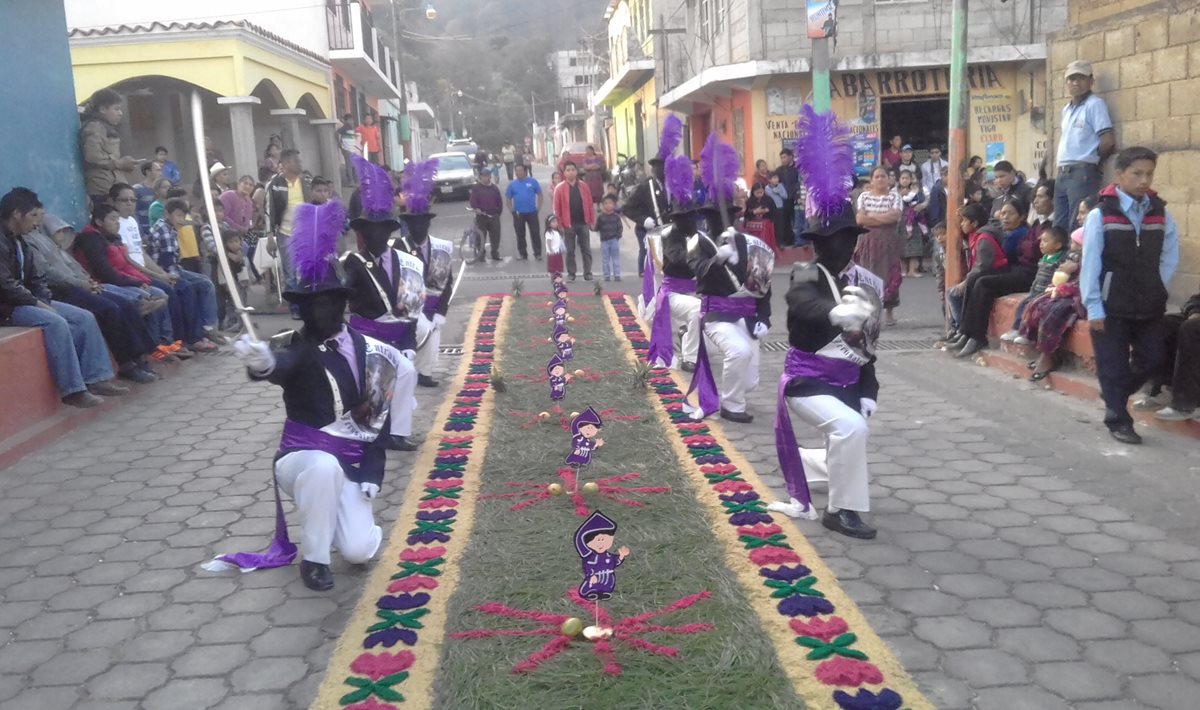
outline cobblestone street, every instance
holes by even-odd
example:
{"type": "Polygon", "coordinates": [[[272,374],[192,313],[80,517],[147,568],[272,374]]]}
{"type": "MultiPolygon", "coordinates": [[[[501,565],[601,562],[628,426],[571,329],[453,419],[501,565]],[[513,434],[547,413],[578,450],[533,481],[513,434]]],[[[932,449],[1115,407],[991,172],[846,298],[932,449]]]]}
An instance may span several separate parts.
{"type": "MultiPolygon", "coordinates": [[[[935,352],[883,353],[881,408],[872,422],[873,523],[881,530],[875,542],[850,541],[807,521],[800,526],[938,708],[1127,710],[1189,707],[1200,690],[1200,508],[1191,480],[1200,466],[1194,442],[1147,431],[1148,445],[1134,452],[1104,437],[1093,405],[1014,386],[999,374],[954,362],[935,352]]],[[[0,502],[0,626],[8,641],[0,650],[0,710],[79,708],[301,708],[310,702],[368,569],[334,561],[337,589],[328,596],[307,591],[292,568],[232,576],[208,574],[198,566],[217,553],[266,547],[274,508],[267,470],[283,417],[275,388],[245,381],[234,358],[220,354],[174,370],[167,380],[0,473],[6,494],[0,502]]],[[[782,495],[771,430],[775,381],[784,354],[770,351],[762,356],[763,383],[751,401],[754,424],[722,426],[768,482],[782,495]]],[[[387,531],[405,485],[408,454],[391,461],[382,504],[375,506],[387,531]]],[[[420,432],[443,391],[421,389],[420,432]]],[[[810,431],[798,430],[801,442],[814,443],[810,431]]],[[[457,366],[456,357],[443,357],[443,369],[457,366]]]]}

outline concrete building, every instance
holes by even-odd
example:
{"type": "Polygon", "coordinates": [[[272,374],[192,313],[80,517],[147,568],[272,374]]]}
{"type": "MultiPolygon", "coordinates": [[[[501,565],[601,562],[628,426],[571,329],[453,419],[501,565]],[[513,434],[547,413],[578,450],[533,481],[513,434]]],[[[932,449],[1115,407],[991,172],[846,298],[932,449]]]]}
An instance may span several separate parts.
{"type": "Polygon", "coordinates": [[[86,223],[85,200],[78,138],[79,124],[71,78],[71,64],[66,35],[66,22],[62,5],[9,1],[0,3],[0,21],[10,29],[10,35],[0,50],[0,56],[5,66],[19,69],[8,72],[0,92],[5,104],[20,109],[11,111],[4,130],[0,132],[0,195],[17,186],[27,187],[38,193],[47,210],[77,225],[86,223]]]}
{"type": "Polygon", "coordinates": [[[608,27],[609,78],[595,90],[593,107],[609,106],[612,113],[611,122],[606,128],[610,159],[615,163],[616,155],[637,156],[643,162],[657,152],[658,132],[652,128],[659,124],[653,49],[654,42],[650,33],[649,14],[653,0],[610,0],[604,14],[608,27]]]}
{"type": "MultiPolygon", "coordinates": [[[[776,165],[780,149],[795,140],[794,124],[801,107],[811,93],[811,40],[807,39],[805,2],[801,0],[655,0],[649,14],[657,40],[654,53],[659,108],[689,116],[692,149],[695,153],[711,131],[717,131],[739,151],[748,174],[758,157],[776,165]]],[[[837,39],[833,52],[832,91],[834,112],[850,123],[857,138],[856,153],[860,171],[878,160],[879,142],[897,134],[920,150],[935,144],[944,146],[947,138],[950,46],[950,3],[897,0],[844,0],[837,8],[837,39]]],[[[1067,0],[986,0],[972,5],[969,19],[970,105],[970,151],[993,163],[1002,158],[1033,174],[1046,147],[1045,37],[1065,24],[1067,0]]]]}
{"type": "Polygon", "coordinates": [[[565,109],[571,109],[571,103],[575,103],[575,110],[585,109],[588,105],[590,96],[602,80],[603,69],[599,59],[592,53],[581,50],[562,50],[553,53],[549,59],[558,79],[557,83],[559,98],[563,100],[565,109]]]}
{"type": "Polygon", "coordinates": [[[65,0],[77,102],[82,103],[97,89],[111,87],[127,98],[126,119],[122,127],[122,150],[136,157],[150,157],[156,145],[167,146],[189,182],[198,173],[191,138],[189,103],[192,89],[201,88],[205,106],[205,131],[238,174],[258,174],[258,164],[271,134],[280,134],[286,147],[300,148],[307,168],[341,182],[335,134],[339,117],[349,112],[358,120],[368,112],[380,113],[380,102],[399,99],[399,68],[372,18],[369,3],[347,0],[303,4],[288,0],[210,0],[201,7],[179,3],[147,3],[136,0],[65,0]]]}
{"type": "MultiPolygon", "coordinates": [[[[1051,126],[1050,162],[1060,133],[1061,109],[1068,100],[1063,75],[1069,62],[1081,58],[1092,62],[1095,76],[1094,92],[1105,99],[1114,123],[1118,149],[1141,144],[1160,153],[1154,185],[1175,218],[1181,238],[1181,263],[1170,288],[1173,302],[1180,303],[1200,287],[1200,148],[1200,28],[1200,9],[1195,2],[1180,3],[1161,0],[1068,0],[1068,26],[1050,38],[1046,75],[1051,101],[1046,113],[1051,126]]],[[[1107,175],[1111,177],[1113,163],[1109,160],[1107,175]]]]}

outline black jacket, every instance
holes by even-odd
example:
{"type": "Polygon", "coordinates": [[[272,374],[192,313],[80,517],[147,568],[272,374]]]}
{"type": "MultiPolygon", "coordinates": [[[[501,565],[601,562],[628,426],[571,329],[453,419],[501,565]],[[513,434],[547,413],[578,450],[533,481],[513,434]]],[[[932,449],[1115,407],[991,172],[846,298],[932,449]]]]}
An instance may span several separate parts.
{"type": "Polygon", "coordinates": [[[664,222],[670,210],[670,203],[663,184],[654,178],[649,178],[638,185],[622,207],[622,214],[632,220],[637,228],[643,227],[646,218],[649,217],[658,220],[659,216],[655,214],[654,203],[651,198],[651,181],[655,181],[655,196],[658,202],[659,214],[664,222]]]}
{"type": "MultiPolygon", "coordinates": [[[[689,264],[696,275],[698,295],[730,297],[737,294],[746,278],[746,267],[748,260],[745,236],[739,232],[734,238],[738,254],[738,264],[721,263],[716,260],[717,246],[712,239],[702,233],[694,235],[688,239],[689,264]]],[[[756,298],[756,315],[752,318],[747,318],[747,328],[752,334],[756,323],[761,322],[770,327],[771,305],[771,295],[769,289],[767,295],[761,298],[756,298]]],[[[728,316],[709,312],[705,317],[709,321],[734,320],[728,316]]]]}
{"type": "MultiPolygon", "coordinates": [[[[342,258],[346,277],[347,286],[353,290],[349,303],[350,312],[367,319],[374,320],[397,309],[396,285],[391,281],[378,260],[371,259],[372,266],[368,268],[356,254],[348,254],[342,258]],[[386,304],[380,297],[375,281],[381,286],[387,298],[386,304]]],[[[413,327],[409,328],[403,338],[390,344],[402,351],[416,349],[416,330],[414,321],[413,327]]],[[[399,275],[400,270],[399,259],[393,249],[389,249],[386,257],[392,260],[392,274],[399,275]]],[[[411,314],[414,319],[418,314],[411,314]]]]}
{"type": "MultiPolygon", "coordinates": [[[[288,182],[283,173],[279,173],[269,181],[266,187],[267,193],[267,202],[266,207],[269,229],[273,233],[277,233],[279,228],[283,221],[286,212],[288,200],[288,182]]],[[[311,198],[312,178],[308,173],[302,173],[300,177],[303,197],[305,203],[311,198]]]]}
{"type": "MultiPolygon", "coordinates": [[[[834,294],[827,280],[815,264],[796,270],[791,287],[786,295],[788,337],[791,347],[814,354],[841,334],[843,329],[830,323],[828,314],[840,301],[841,293],[834,294]]],[[[859,382],[845,391],[811,378],[797,378],[790,383],[785,391],[787,396],[809,396],[821,394],[833,394],[857,411],[860,398],[878,399],[879,385],[875,370],[875,357],[861,367],[859,382]]]]}
{"type": "MultiPolygon", "coordinates": [[[[320,344],[305,337],[302,331],[294,333],[285,349],[275,352],[276,364],[274,370],[266,376],[249,375],[251,380],[266,380],[283,388],[283,399],[287,418],[317,429],[331,424],[346,411],[350,411],[365,401],[364,382],[366,371],[365,341],[362,335],[350,329],[350,333],[355,345],[360,380],[355,381],[346,360],[339,353],[318,349],[320,344]],[[335,412],[332,390],[326,375],[327,371],[332,374],[343,397],[343,412],[335,412]]],[[[356,466],[342,465],[347,478],[357,483],[369,482],[378,485],[382,483],[386,453],[386,434],[367,444],[362,462],[356,466]]],[[[384,421],[380,432],[389,432],[389,422],[384,421]]]]}
{"type": "Polygon", "coordinates": [[[682,230],[672,227],[666,231],[661,240],[662,246],[662,272],[666,275],[679,278],[694,279],[696,275],[689,264],[688,255],[688,235],[684,234],[682,230]]]}
{"type": "Polygon", "coordinates": [[[44,274],[39,274],[34,263],[33,252],[25,243],[22,237],[15,237],[0,232],[0,324],[10,321],[14,309],[19,306],[37,306],[39,302],[48,304],[52,297],[44,274]],[[23,264],[18,260],[17,249],[21,250],[23,264]]]}

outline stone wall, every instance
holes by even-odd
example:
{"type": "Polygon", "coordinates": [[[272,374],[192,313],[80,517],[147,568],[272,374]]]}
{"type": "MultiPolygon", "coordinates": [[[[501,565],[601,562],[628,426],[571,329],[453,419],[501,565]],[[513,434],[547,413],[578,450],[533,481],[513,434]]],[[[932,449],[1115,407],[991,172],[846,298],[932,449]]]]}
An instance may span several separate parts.
{"type": "MultiPolygon", "coordinates": [[[[1047,70],[1048,91],[1053,100],[1047,116],[1052,161],[1060,130],[1061,110],[1067,99],[1063,74],[1068,63],[1076,59],[1091,60],[1096,76],[1094,91],[1106,100],[1114,122],[1118,149],[1141,144],[1160,154],[1154,185],[1166,202],[1179,227],[1182,254],[1179,270],[1171,285],[1173,302],[1180,302],[1200,287],[1200,3],[1153,0],[1069,0],[1069,26],[1051,38],[1048,49],[1047,70]]],[[[1112,160],[1106,166],[1106,178],[1112,178],[1112,160]]]]}

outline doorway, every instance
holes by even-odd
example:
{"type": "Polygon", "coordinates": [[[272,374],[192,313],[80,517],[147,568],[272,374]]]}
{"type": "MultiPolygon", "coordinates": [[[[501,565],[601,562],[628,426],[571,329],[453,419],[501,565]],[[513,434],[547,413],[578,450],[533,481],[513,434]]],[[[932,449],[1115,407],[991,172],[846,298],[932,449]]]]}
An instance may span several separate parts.
{"type": "Polygon", "coordinates": [[[901,135],[903,144],[911,144],[914,149],[914,161],[920,163],[928,158],[928,148],[935,145],[940,146],[945,154],[948,139],[949,95],[888,99],[881,99],[881,129],[880,138],[883,146],[887,145],[893,135],[901,135]]]}

